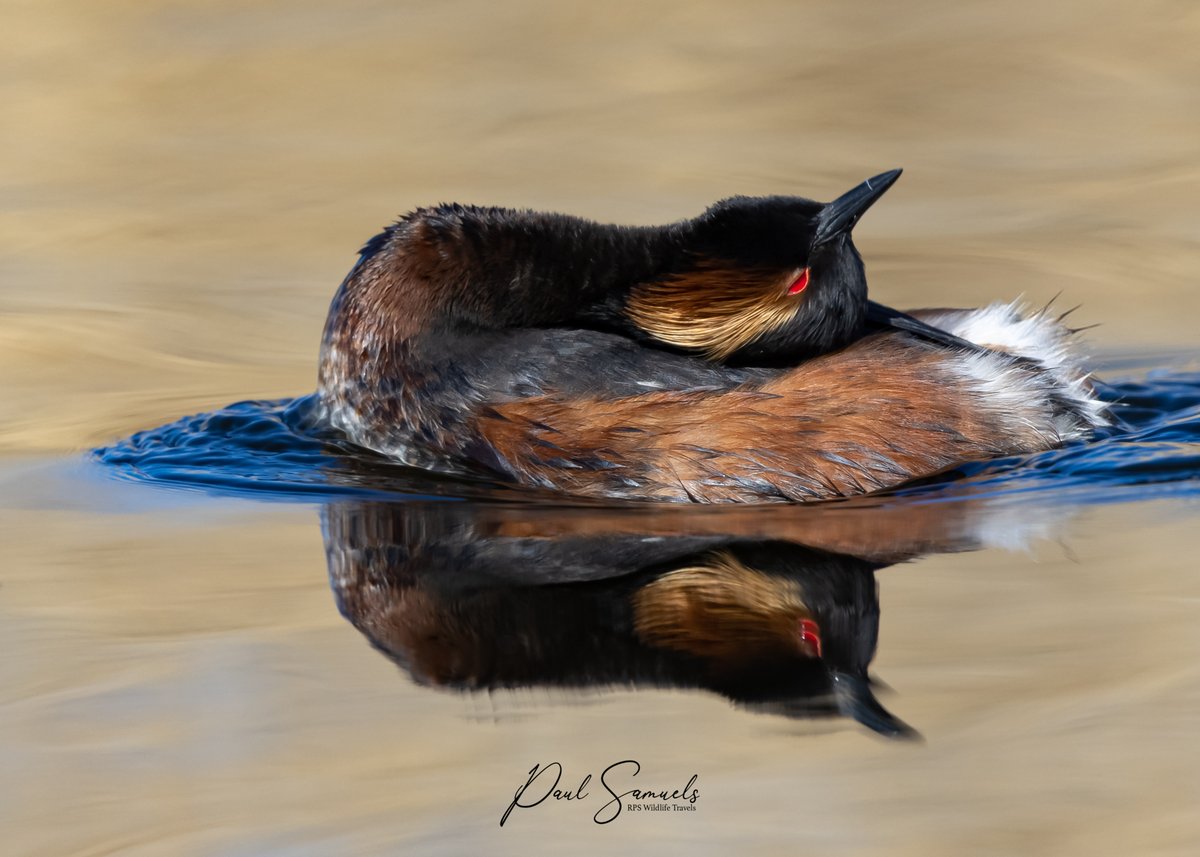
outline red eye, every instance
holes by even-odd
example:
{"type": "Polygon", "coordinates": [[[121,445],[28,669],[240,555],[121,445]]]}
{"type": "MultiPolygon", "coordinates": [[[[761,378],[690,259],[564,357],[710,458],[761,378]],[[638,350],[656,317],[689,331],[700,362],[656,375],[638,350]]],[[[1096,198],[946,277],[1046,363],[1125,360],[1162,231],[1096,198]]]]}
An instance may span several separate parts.
{"type": "Polygon", "coordinates": [[[791,285],[788,290],[788,295],[795,295],[804,291],[807,287],[809,283],[809,269],[805,268],[798,277],[791,285]]]}

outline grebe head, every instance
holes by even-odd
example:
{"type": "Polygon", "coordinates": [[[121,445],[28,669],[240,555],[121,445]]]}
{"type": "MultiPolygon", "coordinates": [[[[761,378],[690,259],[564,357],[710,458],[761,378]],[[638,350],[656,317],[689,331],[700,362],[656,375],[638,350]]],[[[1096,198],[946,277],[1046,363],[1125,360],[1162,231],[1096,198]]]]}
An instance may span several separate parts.
{"type": "Polygon", "coordinates": [[[865,333],[868,307],[865,271],[849,235],[857,220],[900,176],[896,170],[872,178],[827,205],[795,196],[735,197],[715,204],[696,218],[664,226],[630,227],[607,225],[561,214],[450,204],[415,209],[368,242],[335,298],[326,327],[321,377],[370,377],[381,355],[422,340],[426,352],[450,347],[477,350],[480,341],[503,329],[592,329],[623,335],[647,346],[683,351],[736,365],[786,365],[845,346],[865,333]]]}
{"type": "Polygon", "coordinates": [[[873,177],[826,205],[795,196],[735,197],[718,202],[690,224],[687,246],[690,262],[685,268],[631,289],[625,311],[636,326],[655,339],[720,360],[761,363],[790,360],[839,348],[861,335],[867,308],[867,286],[864,265],[849,235],[861,216],[901,175],[899,168],[873,177]]]}

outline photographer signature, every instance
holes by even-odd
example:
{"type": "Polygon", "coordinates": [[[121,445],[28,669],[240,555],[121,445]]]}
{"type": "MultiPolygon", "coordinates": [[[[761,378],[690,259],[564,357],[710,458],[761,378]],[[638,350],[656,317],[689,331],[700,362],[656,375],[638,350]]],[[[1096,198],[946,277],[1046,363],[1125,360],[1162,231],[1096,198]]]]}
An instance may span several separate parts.
{"type": "MultiPolygon", "coordinates": [[[[623,809],[634,811],[692,811],[699,797],[698,774],[693,774],[682,789],[644,789],[632,788],[621,790],[614,783],[621,775],[636,776],[642,771],[639,761],[628,759],[610,764],[599,776],[600,785],[610,797],[592,816],[596,824],[607,824],[619,817],[623,809]]],[[[500,819],[501,828],[515,809],[527,809],[535,807],[550,799],[556,801],[574,801],[589,798],[588,788],[593,778],[592,774],[586,774],[574,789],[560,788],[564,770],[560,762],[552,762],[545,765],[535,764],[528,773],[528,779],[516,790],[514,798],[500,819]]]]}

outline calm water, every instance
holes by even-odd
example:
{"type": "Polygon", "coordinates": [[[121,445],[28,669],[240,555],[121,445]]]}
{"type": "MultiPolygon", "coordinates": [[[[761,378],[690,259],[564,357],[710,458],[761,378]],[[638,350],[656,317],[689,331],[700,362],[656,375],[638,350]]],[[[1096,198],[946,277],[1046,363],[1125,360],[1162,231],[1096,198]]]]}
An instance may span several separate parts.
{"type": "Polygon", "coordinates": [[[940,4],[611,4],[602,8],[453,2],[418,8],[360,0],[344,5],[61,2],[6,8],[0,267],[0,644],[0,822],[7,854],[257,855],[646,853],[676,846],[698,854],[1194,854],[1200,846],[1200,660],[1198,313],[1200,17],[1192,3],[1062,3],[950,8],[940,4]],[[806,507],[708,509],[575,507],[482,484],[448,483],[347,451],[312,427],[304,409],[327,303],[363,239],[406,208],[441,199],[549,208],[632,224],[678,219],[729,193],[797,192],[825,198],[893,165],[906,175],[856,231],[877,299],[900,306],[973,305],[1003,298],[1081,302],[1094,366],[1127,425],[1087,445],[964,469],[952,480],[876,500],[806,507]],[[759,593],[749,607],[794,624],[793,587],[810,593],[829,670],[810,671],[771,634],[689,649],[650,622],[698,558],[717,553],[770,572],[752,580],[726,569],[710,591],[759,593]],[[618,789],[699,790],[694,811],[631,812],[598,827],[604,768],[629,758],[642,764],[610,773],[618,789]],[[556,761],[568,790],[592,773],[586,797],[502,814],[534,764],[556,761]],[[922,741],[886,740],[911,728],[922,741]]]}

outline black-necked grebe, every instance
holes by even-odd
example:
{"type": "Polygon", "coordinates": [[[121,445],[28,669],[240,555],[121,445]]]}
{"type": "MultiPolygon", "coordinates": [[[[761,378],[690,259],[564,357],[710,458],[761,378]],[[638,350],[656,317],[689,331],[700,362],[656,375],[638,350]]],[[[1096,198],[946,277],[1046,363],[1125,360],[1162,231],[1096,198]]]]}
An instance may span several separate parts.
{"type": "Polygon", "coordinates": [[[357,443],[409,464],[442,471],[481,470],[516,483],[594,497],[713,502],[827,499],[886,489],[968,460],[1043,450],[1086,435],[1107,420],[1070,348],[1071,332],[1047,311],[1024,314],[1014,305],[901,313],[869,301],[863,263],[849,236],[860,215],[898,178],[899,170],[874,177],[828,205],[790,196],[727,199],[692,219],[661,227],[615,227],[557,214],[450,205],[415,210],[368,242],[332,303],[320,356],[320,393],[331,422],[357,443]]]}

